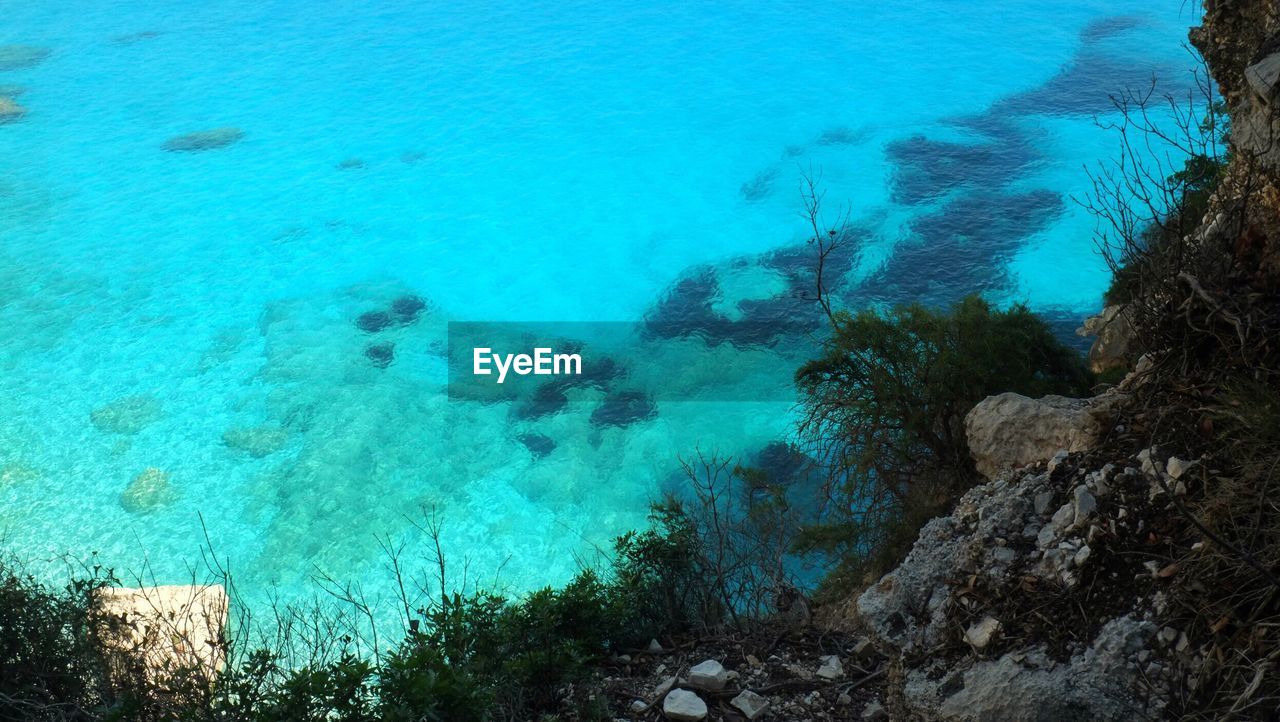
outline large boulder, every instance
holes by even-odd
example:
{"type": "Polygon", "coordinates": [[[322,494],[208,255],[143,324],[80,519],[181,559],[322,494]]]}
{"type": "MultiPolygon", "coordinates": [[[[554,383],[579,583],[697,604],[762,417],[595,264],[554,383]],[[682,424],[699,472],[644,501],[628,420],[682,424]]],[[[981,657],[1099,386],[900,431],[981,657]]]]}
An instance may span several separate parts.
{"type": "Polygon", "coordinates": [[[193,672],[203,679],[211,681],[225,663],[226,646],[224,636],[228,618],[229,598],[222,585],[170,585],[133,588],[104,587],[96,592],[97,609],[101,625],[101,636],[107,651],[140,658],[147,674],[157,681],[174,672],[193,672]]]}
{"type": "Polygon", "coordinates": [[[1085,400],[1052,395],[1035,399],[1010,392],[986,398],[966,415],[965,426],[970,451],[979,472],[992,480],[1005,471],[1050,459],[1060,451],[1074,452],[1089,448],[1099,437],[1111,402],[1117,397],[1103,396],[1085,400]]]}

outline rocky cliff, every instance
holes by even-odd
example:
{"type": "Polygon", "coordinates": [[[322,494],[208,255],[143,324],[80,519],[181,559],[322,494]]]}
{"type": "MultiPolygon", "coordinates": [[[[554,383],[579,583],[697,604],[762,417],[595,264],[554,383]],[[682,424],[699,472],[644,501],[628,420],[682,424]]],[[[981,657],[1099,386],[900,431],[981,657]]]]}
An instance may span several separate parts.
{"type": "Polygon", "coordinates": [[[855,619],[891,662],[883,701],[894,719],[1051,720],[1157,718],[1274,718],[1280,708],[1280,637],[1270,625],[1280,619],[1280,532],[1270,486],[1280,454],[1277,396],[1280,235],[1280,3],[1262,0],[1208,1],[1202,23],[1189,36],[1204,56],[1226,104],[1232,131],[1230,161],[1199,228],[1174,243],[1181,258],[1125,309],[1112,308],[1089,329],[1102,336],[1091,357],[1097,371],[1130,365],[1126,381],[1093,399],[1029,399],[1010,394],[989,398],[970,413],[966,424],[972,455],[988,482],[969,491],[951,514],[928,523],[902,565],[859,594],[855,619]],[[1106,320],[1124,319],[1122,331],[1106,320]]]}

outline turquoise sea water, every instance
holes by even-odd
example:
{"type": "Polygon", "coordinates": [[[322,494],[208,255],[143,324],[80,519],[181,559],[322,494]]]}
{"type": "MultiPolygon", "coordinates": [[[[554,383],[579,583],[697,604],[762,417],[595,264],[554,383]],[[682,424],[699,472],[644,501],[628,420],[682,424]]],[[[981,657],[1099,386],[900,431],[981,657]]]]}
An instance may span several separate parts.
{"type": "Polygon", "coordinates": [[[1092,221],[1070,201],[1088,188],[1083,166],[1113,155],[1113,140],[1093,124],[1111,92],[1158,77],[1172,91],[1187,83],[1191,59],[1181,47],[1191,9],[1147,0],[894,1],[877,3],[641,2],[152,2],[4,2],[0,43],[49,48],[44,60],[0,71],[0,95],[12,94],[28,113],[0,127],[0,524],[10,546],[34,558],[87,549],[163,583],[187,580],[206,533],[250,595],[299,594],[317,570],[370,585],[386,576],[378,537],[418,550],[422,534],[411,524],[425,504],[441,510],[447,552],[514,591],[565,580],[592,547],[644,522],[647,501],[676,482],[679,456],[710,449],[747,458],[792,433],[790,406],[778,389],[761,389],[760,402],[657,400],[655,412],[614,425],[590,420],[610,389],[573,389],[571,406],[543,414],[522,413],[514,404],[448,401],[441,357],[447,321],[642,321],[655,331],[646,348],[663,363],[631,372],[636,388],[675,383],[691,398],[717,383],[716,358],[748,349],[765,359],[811,331],[794,297],[805,262],[799,184],[803,171],[820,173],[828,207],[848,206],[854,226],[840,300],[852,306],[920,299],[938,304],[978,289],[1001,303],[1022,300],[1068,323],[1095,309],[1108,275],[1091,242],[1092,221]],[[241,128],[244,138],[225,148],[183,153],[163,149],[172,136],[219,127],[241,128]],[[408,297],[428,304],[411,322],[368,333],[358,319],[408,297]],[[140,475],[150,495],[126,492],[140,475]],[[370,345],[395,349],[377,364],[370,345]]]}

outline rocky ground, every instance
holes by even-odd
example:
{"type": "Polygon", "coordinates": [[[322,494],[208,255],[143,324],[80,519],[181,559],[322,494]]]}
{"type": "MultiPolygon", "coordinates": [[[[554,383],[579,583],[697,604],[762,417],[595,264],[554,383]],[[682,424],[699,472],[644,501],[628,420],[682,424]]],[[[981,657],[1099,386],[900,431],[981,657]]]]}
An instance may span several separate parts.
{"type": "Polygon", "coordinates": [[[607,708],[616,719],[738,722],[761,720],[805,720],[824,721],[889,719],[879,697],[886,673],[885,659],[866,636],[812,627],[774,630],[755,635],[703,638],[665,646],[655,640],[647,650],[619,656],[587,682],[564,691],[563,719],[584,719],[584,710],[607,708]]]}

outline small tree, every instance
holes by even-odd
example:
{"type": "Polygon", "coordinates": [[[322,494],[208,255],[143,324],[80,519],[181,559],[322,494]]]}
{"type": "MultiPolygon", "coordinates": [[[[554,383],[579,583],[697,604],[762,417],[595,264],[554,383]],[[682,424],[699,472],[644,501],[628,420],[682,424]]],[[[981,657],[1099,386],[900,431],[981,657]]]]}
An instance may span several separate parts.
{"type": "Polygon", "coordinates": [[[899,307],[885,315],[868,309],[855,314],[839,311],[833,313],[833,333],[822,356],[803,365],[795,376],[802,396],[803,415],[800,431],[809,451],[826,470],[824,521],[807,529],[802,538],[807,547],[838,552],[858,569],[873,560],[876,567],[896,560],[924,521],[941,512],[978,478],[968,451],[963,424],[965,413],[986,396],[1008,390],[1034,396],[1051,393],[1084,394],[1092,380],[1079,355],[1059,342],[1043,321],[1022,305],[999,311],[977,296],[969,296],[944,312],[917,305],[899,307]]]}

